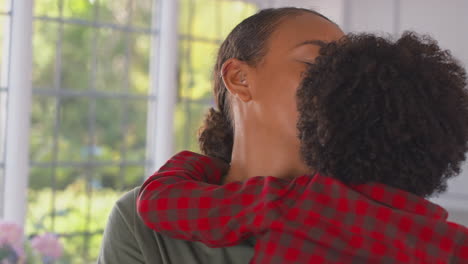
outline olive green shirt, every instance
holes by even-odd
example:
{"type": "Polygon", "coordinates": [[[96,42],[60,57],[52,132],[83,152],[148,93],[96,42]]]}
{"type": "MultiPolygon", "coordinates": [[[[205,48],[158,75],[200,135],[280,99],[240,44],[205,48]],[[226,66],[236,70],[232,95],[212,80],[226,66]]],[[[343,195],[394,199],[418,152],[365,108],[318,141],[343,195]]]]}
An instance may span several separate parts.
{"type": "Polygon", "coordinates": [[[162,264],[220,264],[224,263],[233,264],[243,264],[248,263],[253,256],[255,239],[251,238],[240,244],[234,246],[221,248],[211,248],[200,242],[187,241],[171,238],[158,233],[150,229],[141,221],[136,212],[136,197],[140,188],[136,188],[121,197],[114,206],[109,216],[107,225],[105,229],[100,252],[97,263],[102,264],[131,264],[135,263],[162,264]]]}

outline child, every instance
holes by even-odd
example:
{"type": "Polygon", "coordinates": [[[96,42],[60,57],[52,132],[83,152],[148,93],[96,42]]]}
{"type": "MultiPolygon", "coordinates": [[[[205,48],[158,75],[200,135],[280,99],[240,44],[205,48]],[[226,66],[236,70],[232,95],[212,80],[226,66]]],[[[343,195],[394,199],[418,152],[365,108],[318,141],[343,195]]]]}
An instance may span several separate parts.
{"type": "Polygon", "coordinates": [[[406,33],[396,43],[371,35],[349,35],[340,41],[326,45],[310,69],[297,94],[299,115],[298,127],[303,158],[317,173],[299,176],[288,180],[267,176],[256,176],[242,182],[233,182],[221,185],[229,166],[221,160],[186,151],[181,152],[173,157],[142,185],[137,202],[138,214],[151,229],[176,238],[202,242],[211,247],[227,247],[252,236],[256,239],[255,254],[250,263],[468,263],[468,228],[447,221],[447,211],[424,198],[444,190],[447,179],[459,173],[468,144],[468,98],[465,72],[447,51],[441,51],[435,42],[426,37],[422,39],[412,33],[406,33]]]}

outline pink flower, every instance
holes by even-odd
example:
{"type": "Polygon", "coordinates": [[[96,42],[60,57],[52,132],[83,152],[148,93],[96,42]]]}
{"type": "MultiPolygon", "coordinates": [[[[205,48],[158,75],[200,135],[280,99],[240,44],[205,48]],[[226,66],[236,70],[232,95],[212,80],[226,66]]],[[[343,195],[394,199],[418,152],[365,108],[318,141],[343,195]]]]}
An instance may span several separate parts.
{"type": "Polygon", "coordinates": [[[0,220],[0,245],[7,244],[8,244],[13,247],[17,248],[21,247],[21,245],[23,241],[23,235],[24,235],[22,227],[12,222],[4,221],[0,220]]]}
{"type": "Polygon", "coordinates": [[[17,260],[24,258],[23,237],[23,231],[22,227],[12,222],[5,221],[0,219],[0,247],[7,252],[6,259],[0,260],[0,264],[5,264],[24,263],[17,260]]]}
{"type": "Polygon", "coordinates": [[[54,260],[58,259],[62,254],[63,252],[63,247],[58,238],[55,234],[47,233],[45,234],[34,237],[31,241],[31,244],[33,248],[39,252],[41,254],[49,259],[54,260]]]}

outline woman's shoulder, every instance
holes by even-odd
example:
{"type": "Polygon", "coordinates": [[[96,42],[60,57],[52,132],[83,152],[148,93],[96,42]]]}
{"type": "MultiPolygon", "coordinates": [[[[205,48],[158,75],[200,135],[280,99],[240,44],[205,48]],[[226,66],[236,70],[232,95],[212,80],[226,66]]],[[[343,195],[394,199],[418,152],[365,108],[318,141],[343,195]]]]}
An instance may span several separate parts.
{"type": "Polygon", "coordinates": [[[210,248],[200,242],[187,241],[172,238],[158,233],[147,227],[139,217],[136,211],[136,198],[140,188],[136,187],[122,195],[115,203],[111,212],[105,230],[98,263],[153,263],[157,264],[176,263],[231,263],[235,264],[239,263],[247,263],[253,255],[253,245],[248,241],[231,247],[219,248],[210,248]]]}
{"type": "Polygon", "coordinates": [[[134,221],[134,216],[136,216],[136,200],[140,187],[135,187],[135,188],[123,194],[116,202],[113,209],[117,209],[121,215],[121,216],[130,221],[134,221]]]}
{"type": "Polygon", "coordinates": [[[139,191],[139,187],[137,187],[123,194],[114,204],[110,214],[108,220],[107,228],[122,229],[128,230],[129,235],[136,236],[136,225],[139,224],[138,217],[136,213],[136,198],[139,191]]]}
{"type": "MultiPolygon", "coordinates": [[[[97,262],[101,264],[114,263],[147,263],[144,253],[140,245],[142,241],[136,232],[136,223],[137,224],[134,211],[135,205],[132,206],[133,201],[135,201],[135,192],[138,193],[138,187],[122,195],[113,206],[113,207],[107,221],[102,240],[100,253],[97,262]]],[[[154,259],[152,263],[166,263],[154,259]]],[[[158,258],[158,255],[153,256],[158,258]]]]}

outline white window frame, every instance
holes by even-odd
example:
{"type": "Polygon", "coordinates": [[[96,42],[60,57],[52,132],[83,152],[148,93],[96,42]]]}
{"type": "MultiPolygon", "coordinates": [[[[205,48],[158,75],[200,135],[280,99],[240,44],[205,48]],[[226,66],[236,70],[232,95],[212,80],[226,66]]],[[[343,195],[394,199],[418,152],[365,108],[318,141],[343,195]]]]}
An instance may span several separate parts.
{"type": "Polygon", "coordinates": [[[32,32],[33,10],[33,0],[24,0],[20,1],[11,1],[11,20],[10,32],[6,32],[5,37],[5,44],[9,47],[4,55],[9,57],[8,75],[8,95],[6,115],[4,185],[3,200],[4,207],[3,212],[3,218],[24,225],[26,213],[26,209],[29,167],[29,149],[30,119],[32,88],[32,32]]]}
{"type": "MultiPolygon", "coordinates": [[[[33,6],[33,0],[22,0],[20,1],[11,1],[11,25],[5,33],[4,44],[9,46],[3,52],[9,58],[4,69],[8,74],[8,78],[2,78],[2,80],[8,79],[8,97],[6,111],[3,122],[5,130],[5,155],[3,185],[0,200],[0,218],[14,222],[24,226],[26,217],[28,181],[30,167],[29,150],[32,86],[32,63],[33,6]]],[[[162,16],[153,15],[152,28],[156,28],[159,22],[161,35],[152,36],[151,43],[150,73],[151,79],[149,95],[155,95],[157,99],[149,101],[148,111],[147,142],[147,160],[151,162],[147,166],[146,171],[153,171],[157,168],[169,157],[173,154],[173,119],[176,101],[177,71],[177,57],[178,27],[177,23],[178,11],[178,1],[168,0],[160,0],[158,5],[154,5],[153,12],[162,16]]]]}

